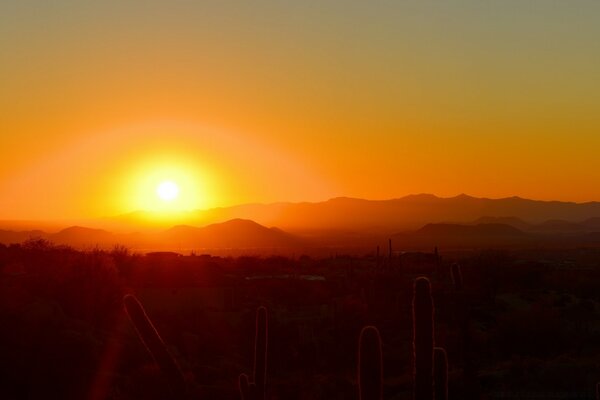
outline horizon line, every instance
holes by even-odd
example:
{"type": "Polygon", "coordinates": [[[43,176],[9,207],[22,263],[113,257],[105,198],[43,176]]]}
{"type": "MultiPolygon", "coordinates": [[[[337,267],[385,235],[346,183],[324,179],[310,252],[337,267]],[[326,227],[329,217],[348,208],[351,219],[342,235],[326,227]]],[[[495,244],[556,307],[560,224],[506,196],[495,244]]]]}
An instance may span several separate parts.
{"type": "Polygon", "coordinates": [[[402,200],[413,197],[429,197],[442,200],[449,200],[462,198],[467,199],[499,201],[497,200],[520,200],[547,203],[553,203],[574,204],[581,205],[599,203],[599,200],[588,200],[579,202],[570,200],[552,200],[528,198],[517,195],[500,197],[479,197],[464,193],[445,197],[431,193],[419,192],[397,197],[379,199],[348,196],[336,196],[322,200],[312,201],[284,201],[262,202],[250,202],[206,208],[199,208],[183,210],[157,210],[139,209],[121,213],[110,215],[79,217],[68,217],[62,218],[58,217],[44,218],[29,217],[13,218],[4,218],[0,217],[0,223],[37,223],[42,222],[50,224],[53,223],[78,222],[102,220],[128,216],[139,213],[143,213],[166,216],[178,215],[199,212],[207,212],[229,208],[253,206],[293,205],[302,204],[314,204],[325,203],[337,200],[353,200],[371,202],[386,202],[402,200]]]}

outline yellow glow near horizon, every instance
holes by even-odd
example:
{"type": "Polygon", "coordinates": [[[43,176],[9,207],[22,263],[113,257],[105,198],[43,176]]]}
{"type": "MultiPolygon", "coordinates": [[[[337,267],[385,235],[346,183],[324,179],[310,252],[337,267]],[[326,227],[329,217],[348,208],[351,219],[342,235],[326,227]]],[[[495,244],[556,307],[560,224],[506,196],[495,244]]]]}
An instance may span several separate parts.
{"type": "Polygon", "coordinates": [[[211,179],[205,170],[201,170],[200,165],[178,158],[151,159],[139,163],[124,179],[122,189],[124,195],[121,207],[125,210],[141,210],[165,213],[169,214],[194,210],[205,207],[209,199],[208,186],[211,179]]]}

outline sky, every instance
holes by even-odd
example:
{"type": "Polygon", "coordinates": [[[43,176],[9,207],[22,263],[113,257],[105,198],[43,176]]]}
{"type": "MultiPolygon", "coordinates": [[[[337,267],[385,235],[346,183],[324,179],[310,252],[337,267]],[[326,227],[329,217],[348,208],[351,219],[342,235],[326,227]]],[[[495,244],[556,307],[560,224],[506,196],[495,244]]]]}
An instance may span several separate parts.
{"type": "Polygon", "coordinates": [[[177,210],[284,201],[317,201],[339,196],[384,199],[415,193],[431,193],[445,197],[462,193],[491,198],[514,196],[583,202],[600,199],[600,4],[594,1],[289,1],[56,1],[3,0],[0,9],[0,219],[74,218],[108,216],[140,209],[177,210]],[[178,183],[180,196],[168,204],[156,196],[155,187],[166,180],[178,183]]]}

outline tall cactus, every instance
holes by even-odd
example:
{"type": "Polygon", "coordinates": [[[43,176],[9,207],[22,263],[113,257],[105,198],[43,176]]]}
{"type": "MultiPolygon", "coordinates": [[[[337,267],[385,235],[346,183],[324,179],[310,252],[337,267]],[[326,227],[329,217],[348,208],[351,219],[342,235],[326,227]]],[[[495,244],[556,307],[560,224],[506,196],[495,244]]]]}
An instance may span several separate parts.
{"type": "Polygon", "coordinates": [[[381,340],[379,332],[377,328],[373,326],[366,326],[361,331],[359,341],[358,366],[358,376],[359,400],[382,400],[382,382],[383,370],[382,359],[381,340]]]}
{"type": "MultiPolygon", "coordinates": [[[[434,307],[430,281],[425,277],[420,277],[415,280],[413,296],[413,348],[414,400],[448,400],[448,367],[447,354],[444,348],[434,346],[434,307]]],[[[383,372],[380,334],[375,326],[365,326],[361,332],[359,342],[358,368],[359,400],[382,400],[382,380],[383,372]]]]}
{"type": "Polygon", "coordinates": [[[451,266],[451,277],[454,287],[455,291],[461,291],[463,288],[463,280],[461,268],[459,264],[454,262],[451,266]]]}
{"type": "Polygon", "coordinates": [[[267,309],[262,306],[257,309],[256,316],[255,346],[254,353],[253,380],[251,382],[246,374],[239,375],[239,385],[240,395],[242,400],[264,400],[266,397],[266,378],[267,358],[268,336],[268,320],[267,309]]]}
{"type": "Polygon", "coordinates": [[[448,400],[448,369],[447,354],[444,348],[438,347],[434,347],[434,396],[435,400],[448,400]]]}
{"type": "Polygon", "coordinates": [[[415,280],[413,298],[413,345],[414,367],[414,400],[433,400],[433,363],[434,329],[433,314],[434,312],[430,281],[424,277],[420,277],[415,280]]]}
{"type": "Polygon", "coordinates": [[[134,295],[126,295],[123,299],[127,313],[135,328],[138,335],[158,365],[162,373],[166,376],[173,394],[175,398],[183,398],[186,396],[187,388],[186,382],[183,374],[179,366],[174,358],[168,350],[165,344],[149,318],[141,304],[134,295]]]}

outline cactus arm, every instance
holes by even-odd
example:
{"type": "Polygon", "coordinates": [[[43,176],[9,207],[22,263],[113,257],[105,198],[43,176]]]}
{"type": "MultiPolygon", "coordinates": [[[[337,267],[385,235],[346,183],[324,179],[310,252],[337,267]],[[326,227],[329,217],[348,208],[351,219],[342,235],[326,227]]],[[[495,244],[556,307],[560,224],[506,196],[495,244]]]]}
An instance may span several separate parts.
{"type": "Polygon", "coordinates": [[[123,299],[127,313],[135,328],[139,337],[158,365],[161,371],[167,378],[172,391],[175,396],[184,397],[187,390],[186,383],[184,376],[175,360],[168,350],[165,344],[146,313],[143,307],[134,295],[127,295],[123,299]]]}

